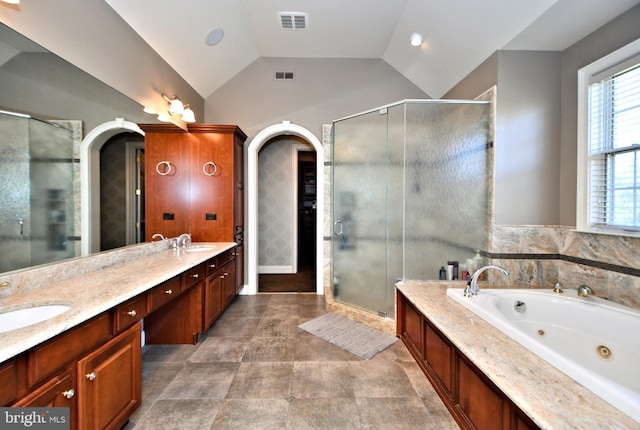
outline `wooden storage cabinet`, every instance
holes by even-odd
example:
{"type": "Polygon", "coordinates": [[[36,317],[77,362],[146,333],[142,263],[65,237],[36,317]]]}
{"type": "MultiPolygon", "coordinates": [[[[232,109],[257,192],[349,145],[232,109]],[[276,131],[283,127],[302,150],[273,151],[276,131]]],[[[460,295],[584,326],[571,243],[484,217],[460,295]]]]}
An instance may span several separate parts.
{"type": "Polygon", "coordinates": [[[235,231],[244,229],[243,146],[247,136],[237,126],[225,125],[189,124],[187,132],[171,124],[139,124],[145,132],[145,160],[146,240],[150,241],[153,234],[160,233],[169,238],[184,233],[190,233],[194,242],[233,242],[235,231]]]}
{"type": "Polygon", "coordinates": [[[146,240],[151,242],[151,236],[156,233],[160,233],[167,237],[174,237],[189,231],[189,206],[190,202],[189,191],[190,172],[189,167],[189,153],[190,147],[188,134],[175,132],[178,128],[171,124],[155,124],[147,127],[140,125],[146,133],[145,138],[145,220],[146,240]]]}
{"type": "Polygon", "coordinates": [[[464,429],[489,430],[510,430],[537,429],[538,427],[514,404],[459,350],[423,315],[401,293],[397,291],[397,334],[405,344],[460,427],[464,429]]]}
{"type": "Polygon", "coordinates": [[[87,356],[78,361],[77,367],[78,375],[78,393],[79,429],[119,429],[127,422],[129,417],[141,402],[141,322],[139,321],[126,331],[87,356]]]}

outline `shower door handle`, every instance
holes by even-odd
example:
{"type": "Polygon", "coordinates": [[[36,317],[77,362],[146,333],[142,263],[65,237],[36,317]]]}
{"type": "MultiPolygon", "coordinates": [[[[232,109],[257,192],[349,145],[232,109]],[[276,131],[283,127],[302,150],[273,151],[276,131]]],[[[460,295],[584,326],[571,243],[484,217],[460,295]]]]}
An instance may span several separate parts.
{"type": "Polygon", "coordinates": [[[23,218],[19,218],[18,222],[20,227],[20,235],[22,236],[24,233],[24,222],[23,218]]]}
{"type": "Polygon", "coordinates": [[[343,228],[342,221],[339,219],[334,222],[334,235],[337,236],[342,236],[343,234],[343,228]],[[335,229],[338,228],[338,230],[335,229]]]}

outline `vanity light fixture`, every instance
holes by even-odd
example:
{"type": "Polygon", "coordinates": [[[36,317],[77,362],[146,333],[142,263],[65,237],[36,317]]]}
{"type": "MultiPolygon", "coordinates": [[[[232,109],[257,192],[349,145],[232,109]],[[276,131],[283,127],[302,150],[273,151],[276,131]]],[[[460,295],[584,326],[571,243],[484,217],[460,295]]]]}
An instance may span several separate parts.
{"type": "Polygon", "coordinates": [[[2,1],[9,4],[20,4],[20,0],[0,0],[2,1]]]}
{"type": "Polygon", "coordinates": [[[416,47],[418,47],[422,45],[423,39],[421,34],[414,32],[413,32],[410,37],[410,42],[411,46],[416,47]]]}
{"type": "Polygon", "coordinates": [[[166,122],[170,122],[172,116],[177,115],[181,115],[184,122],[191,123],[195,122],[195,115],[193,111],[188,104],[184,104],[176,95],[174,98],[170,98],[164,94],[161,94],[162,96],[169,104],[168,108],[166,113],[160,113],[158,116],[158,120],[166,122]]]}
{"type": "Polygon", "coordinates": [[[195,121],[195,115],[193,111],[189,106],[187,103],[185,106],[184,104],[184,110],[182,116],[182,120],[187,123],[194,123],[195,121]]]}
{"type": "Polygon", "coordinates": [[[167,96],[163,94],[162,93],[162,97],[169,103],[169,113],[172,115],[181,115],[184,111],[184,105],[183,103],[177,96],[172,99],[171,99],[167,96]]]}
{"type": "Polygon", "coordinates": [[[166,113],[162,113],[158,114],[157,119],[162,122],[171,122],[171,117],[168,112],[166,113]]]}

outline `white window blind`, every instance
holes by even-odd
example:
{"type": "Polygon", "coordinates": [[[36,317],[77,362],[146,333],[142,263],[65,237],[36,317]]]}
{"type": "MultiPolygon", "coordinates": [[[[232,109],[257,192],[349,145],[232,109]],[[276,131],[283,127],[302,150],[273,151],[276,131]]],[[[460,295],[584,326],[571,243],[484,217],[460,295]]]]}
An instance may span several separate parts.
{"type": "Polygon", "coordinates": [[[613,229],[640,233],[640,58],[636,57],[591,77],[589,81],[588,122],[588,185],[589,201],[588,214],[590,227],[599,230],[613,229]]]}

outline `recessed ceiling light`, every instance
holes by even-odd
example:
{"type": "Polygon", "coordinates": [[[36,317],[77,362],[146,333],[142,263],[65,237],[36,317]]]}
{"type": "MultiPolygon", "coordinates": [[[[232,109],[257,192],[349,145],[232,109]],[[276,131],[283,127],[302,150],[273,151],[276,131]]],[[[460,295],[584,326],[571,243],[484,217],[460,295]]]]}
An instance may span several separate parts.
{"type": "Polygon", "coordinates": [[[421,45],[423,41],[422,36],[418,33],[415,32],[411,34],[410,38],[410,42],[411,46],[417,47],[421,45]]]}
{"type": "Polygon", "coordinates": [[[205,43],[210,46],[213,46],[219,44],[222,39],[224,35],[224,33],[223,29],[219,28],[212,28],[207,34],[205,39],[205,43]]]}

